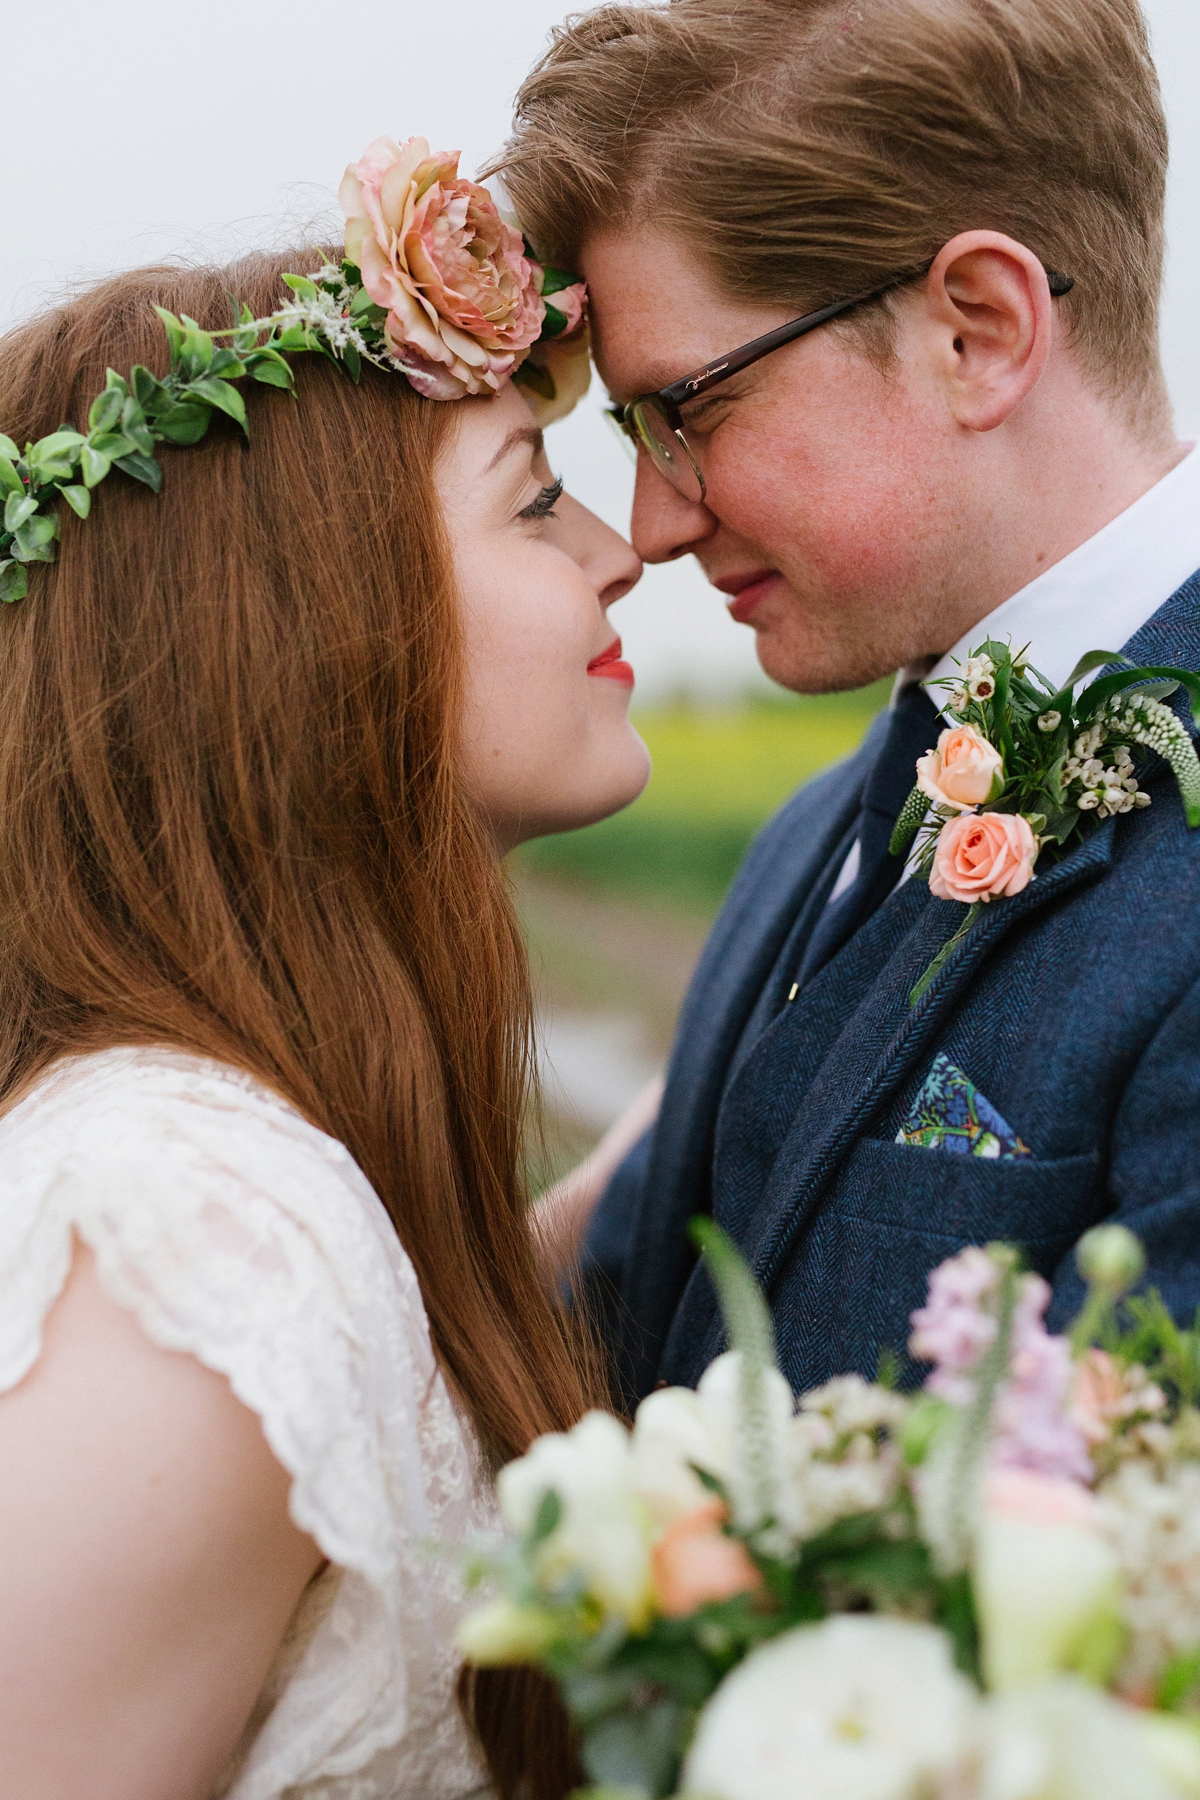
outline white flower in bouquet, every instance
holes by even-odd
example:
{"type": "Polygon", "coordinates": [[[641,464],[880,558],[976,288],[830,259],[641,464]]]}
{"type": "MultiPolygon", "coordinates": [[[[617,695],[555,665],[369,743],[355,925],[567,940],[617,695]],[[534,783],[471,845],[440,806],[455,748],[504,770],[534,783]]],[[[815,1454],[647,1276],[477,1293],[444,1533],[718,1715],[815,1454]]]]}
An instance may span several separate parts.
{"type": "Polygon", "coordinates": [[[974,1591],[980,1626],[984,1673],[991,1690],[1001,1692],[1063,1669],[1075,1669],[1102,1681],[1110,1675],[1121,1646],[1120,1578],[1116,1555],[1106,1537],[1095,1497],[1077,1483],[1020,1469],[994,1469],[986,1481],[975,1555],[974,1591]]]}
{"type": "Polygon", "coordinates": [[[834,1379],[804,1396],[786,1442],[788,1458],[783,1520],[799,1541],[817,1535],[839,1519],[884,1508],[896,1495],[900,1477],[900,1458],[892,1438],[906,1419],[910,1403],[900,1395],[852,1375],[834,1379]]]}
{"type": "Polygon", "coordinates": [[[532,1530],[547,1493],[556,1494],[562,1510],[557,1523],[538,1546],[536,1559],[539,1576],[548,1582],[577,1572],[585,1578],[589,1590],[600,1603],[635,1627],[643,1624],[652,1603],[648,1520],[634,1487],[630,1433],[611,1414],[590,1411],[569,1433],[548,1434],[538,1438],[527,1455],[501,1469],[496,1488],[505,1524],[521,1535],[532,1530]]]}
{"type": "Polygon", "coordinates": [[[1132,1460],[1122,1465],[1103,1487],[1100,1498],[1101,1514],[1121,1567],[1125,1591],[1124,1612],[1130,1635],[1128,1654],[1121,1673],[1121,1686],[1140,1699],[1149,1692],[1173,1658],[1200,1645],[1200,1464],[1190,1460],[1158,1464],[1149,1460],[1132,1460]]]}
{"type": "MultiPolygon", "coordinates": [[[[742,1466],[737,1429],[741,1410],[742,1361],[740,1352],[730,1351],[717,1358],[708,1368],[695,1391],[670,1387],[649,1396],[639,1407],[633,1435],[633,1466],[635,1487],[655,1524],[664,1527],[713,1498],[695,1474],[693,1464],[721,1483],[728,1494],[734,1525],[750,1530],[759,1523],[758,1499],[751,1471],[742,1466]]],[[[777,1517],[785,1505],[782,1483],[788,1433],[793,1421],[794,1401],[789,1385],[776,1368],[762,1372],[766,1402],[768,1474],[777,1517]]]]}
{"type": "Polygon", "coordinates": [[[972,1800],[1181,1800],[1198,1789],[1179,1784],[1179,1770],[1187,1771],[1186,1744],[1175,1733],[1169,1746],[1162,1747],[1140,1713],[1076,1677],[1059,1676],[987,1701],[981,1710],[977,1758],[968,1783],[958,1791],[972,1800]]]}
{"type": "Polygon", "coordinates": [[[980,1704],[969,1681],[954,1668],[946,1635],[931,1626],[879,1616],[839,1615],[814,1626],[792,1630],[755,1651],[727,1678],[703,1712],[684,1768],[683,1792],[710,1800],[925,1800],[959,1770],[969,1749],[980,1704]]]}

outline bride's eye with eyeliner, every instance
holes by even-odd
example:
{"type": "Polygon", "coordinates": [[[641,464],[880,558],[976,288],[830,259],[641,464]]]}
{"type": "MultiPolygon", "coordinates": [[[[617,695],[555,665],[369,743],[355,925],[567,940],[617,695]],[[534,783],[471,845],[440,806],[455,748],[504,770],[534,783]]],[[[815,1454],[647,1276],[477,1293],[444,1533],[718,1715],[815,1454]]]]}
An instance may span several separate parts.
{"type": "Polygon", "coordinates": [[[519,512],[518,518],[535,521],[553,516],[555,506],[562,495],[564,487],[563,480],[559,478],[548,486],[542,488],[535,500],[519,512]]]}

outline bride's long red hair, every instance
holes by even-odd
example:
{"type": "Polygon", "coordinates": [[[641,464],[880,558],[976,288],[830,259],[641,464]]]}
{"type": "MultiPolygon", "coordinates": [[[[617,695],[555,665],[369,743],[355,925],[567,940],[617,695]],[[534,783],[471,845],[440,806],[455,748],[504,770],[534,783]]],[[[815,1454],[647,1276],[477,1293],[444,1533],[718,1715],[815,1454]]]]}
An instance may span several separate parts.
{"type": "MultiPolygon", "coordinates": [[[[295,358],[299,401],[245,382],[251,441],[221,418],[198,447],[162,450],[163,492],[157,497],[116,472],[98,489],[88,522],[64,510],[59,561],[31,569],[30,594],[0,620],[0,1107],[58,1058],[121,1044],[169,1044],[248,1069],[348,1148],[380,1196],[417,1271],[439,1360],[493,1463],[521,1453],[538,1432],[570,1425],[588,1403],[588,1379],[535,1275],[521,1176],[523,1120],[530,1082],[530,998],[524,953],[502,872],[460,784],[456,743],[463,669],[459,613],[433,471],[455,409],[420,399],[400,377],[366,368],[359,387],[321,358],[295,358]]],[[[227,270],[150,269],[117,277],[12,333],[0,349],[0,428],[21,443],[84,418],[109,366],[166,371],[166,348],[154,303],[218,329],[229,322],[229,291],[263,315],[279,302],[281,271],[298,259],[253,257],[227,270]]],[[[572,1783],[565,1729],[546,1691],[527,1676],[477,1676],[469,1697],[501,1791],[552,1800],[572,1783]]]]}

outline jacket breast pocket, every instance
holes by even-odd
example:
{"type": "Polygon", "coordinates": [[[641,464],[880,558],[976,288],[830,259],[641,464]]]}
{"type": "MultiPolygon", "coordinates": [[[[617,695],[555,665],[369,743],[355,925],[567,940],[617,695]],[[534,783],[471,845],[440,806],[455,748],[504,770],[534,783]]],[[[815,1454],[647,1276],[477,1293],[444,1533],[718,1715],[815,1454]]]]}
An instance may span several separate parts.
{"type": "Polygon", "coordinates": [[[1050,1279],[1076,1239],[1108,1210],[1099,1159],[1091,1154],[1043,1161],[1031,1156],[1005,1160],[968,1156],[871,1139],[857,1144],[808,1222],[772,1288],[781,1366],[798,1392],[852,1369],[873,1378],[881,1347],[899,1355],[906,1383],[918,1381],[920,1372],[905,1357],[912,1311],[925,1303],[930,1271],[966,1246],[1000,1240],[1021,1246],[1028,1266],[1050,1279]]]}
{"type": "Polygon", "coordinates": [[[1104,1209],[1099,1158],[1093,1153],[1047,1160],[1031,1156],[1003,1159],[956,1155],[940,1150],[868,1139],[854,1146],[820,1212],[842,1215],[864,1224],[929,1240],[932,1263],[964,1246],[1000,1240],[1022,1245],[1034,1267],[1054,1262],[1098,1217],[1104,1209]]]}

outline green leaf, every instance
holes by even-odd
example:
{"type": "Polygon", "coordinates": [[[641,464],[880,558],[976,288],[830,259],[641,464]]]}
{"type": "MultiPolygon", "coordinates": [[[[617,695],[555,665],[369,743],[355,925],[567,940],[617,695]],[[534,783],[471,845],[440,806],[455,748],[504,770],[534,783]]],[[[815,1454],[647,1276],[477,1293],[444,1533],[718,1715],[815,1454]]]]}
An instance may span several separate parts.
{"type": "Polygon", "coordinates": [[[629,1800],[639,1790],[650,1800],[658,1800],[673,1792],[679,1767],[684,1710],[673,1702],[662,1701],[633,1713],[616,1713],[600,1720],[582,1735],[581,1753],[586,1773],[593,1782],[630,1791],[629,1800]]]}
{"type": "Polygon", "coordinates": [[[155,443],[154,437],[147,425],[144,412],[134,397],[130,396],[123,406],[121,418],[121,431],[144,456],[153,456],[155,443]]]}
{"type": "Polygon", "coordinates": [[[111,467],[111,458],[106,454],[96,449],[92,443],[86,443],[81,453],[81,465],[84,484],[88,489],[93,488],[108,475],[111,467]]]}
{"type": "Polygon", "coordinates": [[[194,396],[205,401],[235,420],[248,435],[245,404],[240,393],[226,382],[216,377],[207,377],[191,383],[187,391],[189,397],[194,396]]]}
{"type": "Polygon", "coordinates": [[[1112,651],[1096,650],[1084,655],[1077,663],[1063,686],[1062,692],[1067,695],[1084,677],[1099,668],[1115,663],[1132,667],[1120,653],[1112,651]]]}
{"type": "Polygon", "coordinates": [[[156,429],[161,438],[175,445],[190,445],[196,443],[205,435],[212,418],[212,409],[206,405],[190,405],[185,402],[178,402],[156,417],[156,429]]]}
{"type": "Polygon", "coordinates": [[[24,484],[14,464],[4,457],[0,455],[0,494],[23,494],[25,490],[24,484]]]}
{"type": "Polygon", "coordinates": [[[557,391],[553,378],[548,371],[535,364],[531,359],[527,359],[515,371],[512,378],[516,384],[527,387],[544,399],[551,401],[555,399],[557,391]]]}
{"type": "Polygon", "coordinates": [[[28,583],[26,571],[18,562],[11,560],[0,562],[0,602],[13,603],[25,597],[28,590],[28,583]]]}
{"type": "Polygon", "coordinates": [[[237,380],[242,379],[246,371],[241,357],[233,350],[226,348],[218,348],[215,352],[210,372],[211,376],[227,380],[237,380]]]}
{"type": "Polygon", "coordinates": [[[91,493],[86,486],[73,485],[63,487],[61,491],[65,500],[72,509],[81,519],[85,519],[89,514],[91,505],[91,493]]]}
{"type": "Polygon", "coordinates": [[[182,315],[182,321],[185,331],[180,363],[181,372],[189,379],[207,372],[211,365],[215,348],[213,338],[187,315],[182,315]]]}
{"type": "Polygon", "coordinates": [[[361,372],[361,356],[353,343],[347,343],[344,347],[342,353],[342,361],[355,383],[359,383],[361,372]]]}
{"type": "Polygon", "coordinates": [[[541,292],[544,299],[564,289],[578,284],[582,278],[576,274],[546,265],[543,268],[543,280],[541,292]]]}
{"type": "Polygon", "coordinates": [[[35,516],[39,504],[34,496],[26,494],[23,489],[9,493],[4,509],[4,527],[7,532],[14,533],[29,519],[35,516]]]}
{"type": "Polygon", "coordinates": [[[318,290],[315,283],[309,278],[285,272],[282,276],[283,283],[292,291],[303,298],[314,299],[318,298],[318,290]]]}
{"type": "Polygon", "coordinates": [[[1170,1712],[1182,1710],[1189,1701],[1194,1699],[1195,1691],[1200,1682],[1200,1647],[1177,1655],[1169,1664],[1160,1681],[1157,1697],[1157,1704],[1160,1709],[1170,1712]]]}
{"type": "Polygon", "coordinates": [[[1124,671],[1100,679],[1091,685],[1081,697],[1081,703],[1088,702],[1088,717],[1094,716],[1097,708],[1114,693],[1130,688],[1136,689],[1144,686],[1147,681],[1159,679],[1174,680],[1186,689],[1191,697],[1193,720],[1200,727],[1200,678],[1192,672],[1172,667],[1148,666],[1136,667],[1129,663],[1124,671]]]}
{"type": "Polygon", "coordinates": [[[108,366],[106,370],[106,390],[114,390],[121,396],[122,402],[128,397],[129,389],[125,379],[117,371],[108,366]]]}
{"type": "Polygon", "coordinates": [[[176,316],[160,306],[155,306],[154,310],[163,324],[166,334],[171,355],[172,366],[174,370],[183,351],[186,334],[182,323],[176,316]]]}
{"type": "Polygon", "coordinates": [[[24,563],[33,562],[51,562],[55,560],[55,546],[60,530],[58,518],[49,515],[39,514],[25,522],[16,533],[12,553],[15,559],[24,563]]]}
{"type": "Polygon", "coordinates": [[[85,440],[81,434],[71,430],[61,430],[40,440],[27,451],[26,460],[32,475],[44,482],[68,479],[79,462],[81,449],[85,440]]]}
{"type": "Polygon", "coordinates": [[[170,397],[167,391],[154,375],[142,365],[136,365],[132,368],[130,377],[133,393],[139,406],[144,409],[144,413],[153,412],[157,407],[170,403],[170,397]]]}
{"type": "Polygon", "coordinates": [[[13,440],[0,432],[0,458],[7,460],[11,463],[15,463],[20,460],[20,452],[13,440]]]}
{"type": "Polygon", "coordinates": [[[566,329],[568,322],[567,315],[550,303],[546,303],[544,309],[544,316],[541,337],[551,339],[558,336],[566,329]]]}
{"type": "Polygon", "coordinates": [[[151,488],[156,494],[161,490],[162,476],[161,468],[155,458],[145,456],[135,451],[128,455],[113,459],[115,466],[135,479],[151,488]]]}
{"type": "Polygon", "coordinates": [[[306,328],[297,324],[292,324],[282,331],[278,339],[278,343],[281,349],[294,352],[307,350],[311,347],[309,340],[310,334],[306,328]]]}
{"type": "Polygon", "coordinates": [[[256,363],[251,370],[253,379],[263,384],[282,389],[290,389],[293,384],[293,374],[281,358],[279,361],[256,363]]]}
{"type": "Polygon", "coordinates": [[[529,1536],[529,1542],[531,1549],[545,1541],[557,1529],[563,1514],[563,1505],[559,1495],[554,1489],[548,1489],[542,1496],[529,1536]]]}
{"type": "Polygon", "coordinates": [[[134,452],[136,447],[131,440],[119,432],[114,431],[94,432],[88,441],[92,450],[112,461],[134,452]]]}
{"type": "Polygon", "coordinates": [[[352,319],[358,320],[365,316],[377,313],[386,318],[386,309],[377,306],[369,292],[366,288],[360,286],[351,301],[349,311],[352,319]]]}

